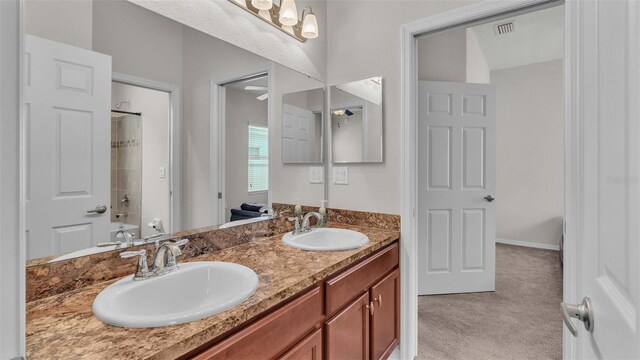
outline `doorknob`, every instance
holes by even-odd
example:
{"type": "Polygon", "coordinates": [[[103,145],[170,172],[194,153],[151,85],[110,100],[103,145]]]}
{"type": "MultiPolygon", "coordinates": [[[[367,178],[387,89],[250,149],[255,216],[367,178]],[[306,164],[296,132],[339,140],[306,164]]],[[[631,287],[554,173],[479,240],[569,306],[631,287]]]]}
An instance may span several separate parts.
{"type": "Polygon", "coordinates": [[[488,202],[492,202],[496,199],[491,195],[488,195],[483,198],[488,202]]]}
{"type": "Polygon", "coordinates": [[[593,310],[590,298],[584,297],[582,304],[569,304],[561,303],[562,310],[564,323],[573,335],[575,337],[577,337],[578,333],[577,329],[571,319],[571,318],[575,318],[583,321],[586,330],[593,333],[594,323],[594,317],[593,310]]]}
{"type": "Polygon", "coordinates": [[[89,214],[94,213],[101,214],[106,212],[107,210],[107,206],[105,205],[95,205],[97,206],[93,209],[87,210],[88,215],[89,214]]]}

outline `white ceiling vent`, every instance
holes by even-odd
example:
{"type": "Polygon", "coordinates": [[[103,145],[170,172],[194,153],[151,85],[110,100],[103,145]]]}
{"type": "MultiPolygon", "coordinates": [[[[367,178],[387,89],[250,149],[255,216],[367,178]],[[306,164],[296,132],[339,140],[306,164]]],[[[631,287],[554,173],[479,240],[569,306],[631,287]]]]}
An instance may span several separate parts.
{"type": "Polygon", "coordinates": [[[515,30],[515,21],[512,20],[507,22],[501,23],[495,25],[495,34],[498,35],[502,35],[514,32],[515,30]]]}

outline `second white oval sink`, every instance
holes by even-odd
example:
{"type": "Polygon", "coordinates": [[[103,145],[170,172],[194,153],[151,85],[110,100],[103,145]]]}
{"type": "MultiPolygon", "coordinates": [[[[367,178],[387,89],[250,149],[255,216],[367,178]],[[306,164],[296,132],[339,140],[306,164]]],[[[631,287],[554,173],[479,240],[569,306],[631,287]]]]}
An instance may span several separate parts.
{"type": "Polygon", "coordinates": [[[251,296],[257,288],[259,282],[257,274],[252,270],[242,265],[223,262],[193,262],[179,264],[179,269],[169,274],[145,280],[134,281],[133,276],[129,276],[112,284],[99,293],[93,303],[93,312],[97,318],[106,323],[117,326],[134,328],[157,327],[179,324],[201,319],[231,309],[251,296]]]}
{"type": "Polygon", "coordinates": [[[345,229],[329,228],[314,228],[312,231],[297,235],[293,235],[289,232],[283,236],[283,241],[286,245],[304,250],[321,251],[331,251],[355,249],[360,247],[369,243],[369,238],[365,234],[355,231],[345,229]]]}

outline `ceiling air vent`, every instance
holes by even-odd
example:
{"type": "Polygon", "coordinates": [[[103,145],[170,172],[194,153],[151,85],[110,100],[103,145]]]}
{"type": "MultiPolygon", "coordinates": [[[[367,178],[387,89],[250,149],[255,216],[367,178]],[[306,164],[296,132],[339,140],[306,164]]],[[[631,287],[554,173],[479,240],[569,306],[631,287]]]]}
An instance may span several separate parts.
{"type": "Polygon", "coordinates": [[[496,24],[495,27],[495,31],[496,35],[502,35],[514,32],[515,30],[515,22],[513,21],[508,21],[508,22],[496,24]]]}

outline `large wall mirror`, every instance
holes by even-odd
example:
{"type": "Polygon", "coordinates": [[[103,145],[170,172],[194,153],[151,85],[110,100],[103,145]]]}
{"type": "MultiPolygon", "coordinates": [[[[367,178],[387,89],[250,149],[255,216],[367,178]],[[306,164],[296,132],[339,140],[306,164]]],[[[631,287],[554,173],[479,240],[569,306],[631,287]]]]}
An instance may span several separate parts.
{"type": "Polygon", "coordinates": [[[324,91],[323,82],[124,0],[100,1],[46,1],[26,0],[25,7],[26,54],[25,115],[25,163],[27,187],[27,262],[31,265],[108,251],[119,251],[130,245],[160,239],[182,230],[232,225],[271,218],[269,208],[273,202],[315,205],[326,198],[323,184],[309,183],[309,168],[287,165],[292,162],[322,163],[322,142],[324,91]],[[283,128],[282,113],[293,103],[293,97],[305,99],[304,105],[295,105],[309,112],[309,144],[304,158],[284,158],[282,138],[289,130],[283,128]],[[52,16],[52,9],[67,16],[52,16]]]}
{"type": "Polygon", "coordinates": [[[382,77],[373,77],[367,79],[331,86],[330,91],[331,145],[333,163],[378,163],[383,161],[383,115],[382,92],[382,77]]]}

